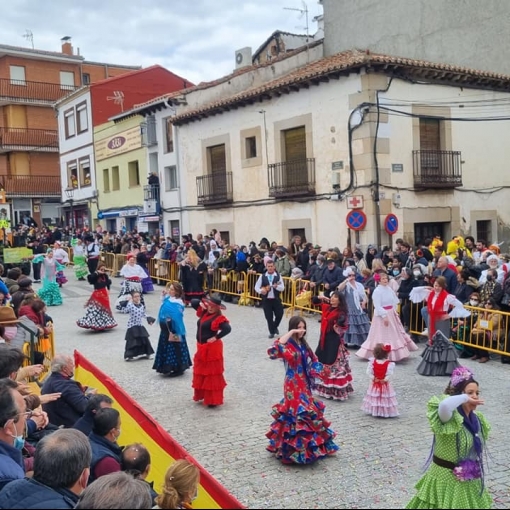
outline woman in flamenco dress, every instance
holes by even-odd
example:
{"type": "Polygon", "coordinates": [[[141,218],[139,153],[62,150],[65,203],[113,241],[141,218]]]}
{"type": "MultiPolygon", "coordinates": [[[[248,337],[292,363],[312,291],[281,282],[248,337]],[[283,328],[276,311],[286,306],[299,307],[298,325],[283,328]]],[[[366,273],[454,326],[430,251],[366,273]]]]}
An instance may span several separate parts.
{"type": "Polygon", "coordinates": [[[271,414],[274,419],[266,436],[269,440],[269,445],[265,448],[274,454],[283,464],[310,464],[321,458],[332,455],[339,449],[333,440],[337,433],[329,428],[330,424],[324,417],[325,406],[323,402],[314,398],[312,392],[315,377],[319,377],[322,367],[305,339],[306,329],[306,323],[304,319],[298,316],[292,316],[289,322],[289,331],[274,342],[273,346],[268,349],[268,354],[271,359],[283,359],[285,364],[284,397],[279,403],[273,406],[271,414]]]}

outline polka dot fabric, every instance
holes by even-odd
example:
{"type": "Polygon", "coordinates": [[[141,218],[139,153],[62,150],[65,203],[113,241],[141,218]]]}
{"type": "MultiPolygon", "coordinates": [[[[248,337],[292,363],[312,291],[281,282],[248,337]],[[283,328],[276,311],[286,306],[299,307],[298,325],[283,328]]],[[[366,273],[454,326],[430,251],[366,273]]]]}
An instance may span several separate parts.
{"type": "MultiPolygon", "coordinates": [[[[412,509],[491,509],[492,499],[485,488],[481,493],[481,480],[459,481],[451,470],[432,463],[426,473],[415,486],[418,492],[405,508],[412,509]]],[[[427,417],[435,437],[434,455],[444,460],[457,464],[460,459],[457,450],[457,437],[460,445],[461,458],[466,456],[472,445],[473,441],[472,435],[463,427],[463,419],[459,412],[455,410],[451,419],[446,423],[442,423],[438,415],[439,404],[446,396],[440,398],[434,397],[428,402],[427,417]]],[[[482,437],[486,440],[490,430],[490,426],[481,412],[475,412],[480,421],[482,437]]]]}

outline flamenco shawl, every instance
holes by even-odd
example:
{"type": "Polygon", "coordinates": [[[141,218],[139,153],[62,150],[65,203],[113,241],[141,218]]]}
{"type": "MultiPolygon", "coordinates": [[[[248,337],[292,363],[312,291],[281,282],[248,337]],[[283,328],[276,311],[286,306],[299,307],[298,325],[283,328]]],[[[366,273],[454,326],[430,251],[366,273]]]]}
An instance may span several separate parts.
{"type": "Polygon", "coordinates": [[[107,289],[103,288],[104,289],[98,289],[94,291],[89,299],[86,303],[85,307],[89,306],[91,303],[95,303],[99,305],[103,309],[109,311],[110,309],[110,304],[109,295],[107,289]]]}
{"type": "Polygon", "coordinates": [[[340,316],[340,311],[338,307],[327,306],[329,307],[323,309],[323,317],[321,323],[320,347],[324,350],[325,338],[326,334],[333,330],[335,324],[339,322],[340,316]]]}
{"type": "Polygon", "coordinates": [[[444,306],[445,301],[448,295],[447,291],[443,289],[439,294],[433,305],[432,303],[435,293],[436,292],[430,292],[427,301],[427,306],[430,318],[429,323],[429,338],[433,337],[435,333],[435,322],[440,316],[445,315],[444,306]]]}
{"type": "MultiPolygon", "coordinates": [[[[481,427],[480,422],[475,412],[472,412],[467,415],[461,405],[457,409],[463,418],[463,423],[464,427],[473,437],[473,445],[470,451],[466,457],[468,459],[475,459],[480,469],[481,487],[481,492],[483,492],[484,486],[484,482],[483,443],[481,435],[481,427]]],[[[459,439],[457,436],[457,450],[460,455],[459,448],[459,439]]]]}
{"type": "MultiPolygon", "coordinates": [[[[307,359],[309,355],[308,349],[306,345],[299,344],[292,338],[287,342],[292,344],[301,354],[301,365],[306,378],[308,388],[312,391],[313,385],[313,381],[311,376],[309,372],[309,365],[307,359]]],[[[285,364],[285,368],[287,373],[289,367],[286,361],[285,364]]]]}
{"type": "Polygon", "coordinates": [[[160,308],[158,316],[158,322],[164,322],[168,319],[172,319],[175,334],[182,336],[186,335],[186,332],[183,319],[184,304],[181,299],[166,297],[163,301],[160,308]]]}

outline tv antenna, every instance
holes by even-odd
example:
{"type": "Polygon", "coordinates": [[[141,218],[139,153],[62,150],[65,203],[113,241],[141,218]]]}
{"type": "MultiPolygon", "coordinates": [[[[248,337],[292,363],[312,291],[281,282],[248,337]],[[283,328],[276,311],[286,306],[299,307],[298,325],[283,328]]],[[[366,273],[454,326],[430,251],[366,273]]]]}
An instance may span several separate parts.
{"type": "MultiPolygon", "coordinates": [[[[309,35],[309,28],[308,7],[305,1],[301,0],[302,4],[302,8],[285,7],[282,9],[287,10],[296,11],[300,13],[299,19],[300,17],[300,19],[304,16],[305,16],[306,24],[305,26],[307,39],[307,43],[308,45],[309,35]]],[[[304,27],[296,27],[298,28],[302,28],[304,27]]]]}
{"type": "Polygon", "coordinates": [[[30,41],[32,48],[33,49],[34,49],[33,34],[31,30],[27,29],[24,35],[21,37],[23,37],[29,41],[30,41]]]}
{"type": "Polygon", "coordinates": [[[112,96],[107,96],[107,100],[111,100],[116,104],[121,106],[121,112],[125,111],[123,109],[124,95],[122,91],[114,91],[112,96]]]}

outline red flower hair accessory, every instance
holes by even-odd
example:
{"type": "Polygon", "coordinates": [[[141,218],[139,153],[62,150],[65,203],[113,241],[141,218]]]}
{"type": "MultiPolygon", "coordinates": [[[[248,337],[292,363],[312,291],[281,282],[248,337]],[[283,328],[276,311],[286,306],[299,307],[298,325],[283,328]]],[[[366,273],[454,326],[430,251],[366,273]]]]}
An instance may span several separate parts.
{"type": "Polygon", "coordinates": [[[384,344],[382,348],[384,352],[390,352],[391,350],[391,345],[389,344],[384,344]]]}

